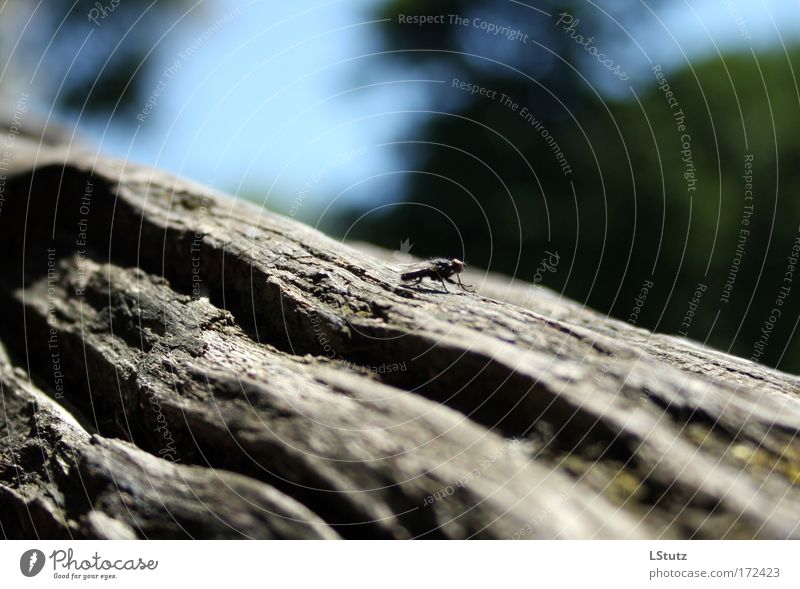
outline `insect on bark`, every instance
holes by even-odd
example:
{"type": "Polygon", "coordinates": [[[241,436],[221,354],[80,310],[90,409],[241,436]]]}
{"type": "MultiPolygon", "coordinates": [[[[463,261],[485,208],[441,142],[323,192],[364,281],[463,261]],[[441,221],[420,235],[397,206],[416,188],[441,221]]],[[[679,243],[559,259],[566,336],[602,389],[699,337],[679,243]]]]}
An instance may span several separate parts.
{"type": "Polygon", "coordinates": [[[472,285],[466,285],[461,282],[459,274],[463,271],[465,264],[464,262],[454,258],[450,259],[446,258],[435,258],[418,264],[401,274],[401,280],[406,281],[416,280],[415,285],[420,283],[423,278],[427,278],[439,281],[446,292],[450,292],[446,286],[445,281],[459,286],[467,292],[472,285]],[[457,282],[452,280],[450,276],[456,276],[457,282]]]}

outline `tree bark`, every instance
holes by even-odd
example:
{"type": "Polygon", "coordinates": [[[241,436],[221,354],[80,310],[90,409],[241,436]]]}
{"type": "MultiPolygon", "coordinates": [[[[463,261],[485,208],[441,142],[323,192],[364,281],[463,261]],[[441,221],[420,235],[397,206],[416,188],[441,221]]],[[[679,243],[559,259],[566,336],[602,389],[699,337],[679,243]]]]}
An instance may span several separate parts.
{"type": "Polygon", "coordinates": [[[3,251],[0,336],[0,529],[7,538],[229,538],[800,538],[800,404],[798,378],[673,337],[657,335],[596,313],[545,289],[473,271],[463,274],[479,292],[445,292],[433,281],[414,287],[399,281],[400,268],[385,252],[342,244],[292,220],[146,167],[19,140],[0,199],[0,243],[3,251]]]}

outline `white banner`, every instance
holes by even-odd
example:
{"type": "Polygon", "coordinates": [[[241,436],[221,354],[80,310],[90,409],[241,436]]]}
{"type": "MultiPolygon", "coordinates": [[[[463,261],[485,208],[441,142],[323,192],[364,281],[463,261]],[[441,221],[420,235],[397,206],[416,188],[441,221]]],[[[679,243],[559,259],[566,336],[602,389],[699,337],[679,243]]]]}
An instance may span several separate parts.
{"type": "Polygon", "coordinates": [[[312,541],[7,541],[0,543],[0,573],[3,587],[167,587],[171,586],[236,588],[243,587],[337,587],[383,589],[418,587],[478,588],[586,586],[597,587],[800,587],[797,562],[800,544],[793,541],[523,541],[328,542],[312,541]]]}

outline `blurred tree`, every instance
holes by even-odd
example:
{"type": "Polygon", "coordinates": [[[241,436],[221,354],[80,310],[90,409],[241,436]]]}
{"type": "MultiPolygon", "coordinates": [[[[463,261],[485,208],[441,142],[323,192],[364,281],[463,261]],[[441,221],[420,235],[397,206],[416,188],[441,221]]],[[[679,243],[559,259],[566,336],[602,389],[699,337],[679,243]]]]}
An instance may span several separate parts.
{"type": "Polygon", "coordinates": [[[6,0],[0,10],[0,57],[6,66],[0,82],[0,92],[8,99],[23,92],[33,95],[33,100],[43,108],[54,106],[62,112],[82,112],[84,116],[109,113],[114,110],[134,112],[140,109],[147,96],[142,80],[165,33],[186,17],[192,18],[202,11],[202,4],[185,0],[49,0],[45,3],[34,3],[21,0],[6,0]]]}
{"type": "MultiPolygon", "coordinates": [[[[629,190],[610,194],[611,170],[597,164],[602,153],[615,153],[613,173],[623,172],[619,181],[632,180],[616,124],[594,85],[608,83],[609,70],[598,71],[596,58],[586,49],[605,36],[607,46],[612,44],[608,19],[585,2],[540,3],[546,10],[511,2],[468,2],[457,0],[431,3],[413,0],[396,0],[384,8],[386,45],[393,52],[389,59],[446,81],[446,88],[431,97],[433,114],[417,116],[413,142],[400,149],[414,173],[406,178],[407,199],[422,206],[388,207],[384,216],[370,215],[352,226],[351,236],[393,246],[410,237],[417,254],[460,254],[474,265],[531,279],[545,249],[558,250],[562,266],[558,274],[573,298],[589,297],[593,306],[608,308],[616,292],[607,286],[621,284],[633,235],[631,221],[636,210],[629,190]],[[397,15],[432,14],[469,17],[471,25],[445,23],[431,26],[401,26],[397,15]],[[488,24],[518,30],[521,34],[493,35],[488,24]],[[455,87],[461,81],[486,89],[488,96],[455,87]],[[581,26],[570,32],[564,14],[581,26]],[[625,255],[608,263],[612,253],[625,255]],[[615,244],[605,243],[612,234],[615,244]],[[610,218],[609,206],[616,207],[610,218]]],[[[624,11],[624,18],[631,22],[642,15],[636,9],[624,11]]],[[[361,212],[357,211],[341,220],[346,228],[361,212]]],[[[613,78],[623,90],[629,83],[613,78]]]]}
{"type": "MultiPolygon", "coordinates": [[[[403,187],[407,204],[383,207],[380,214],[355,210],[344,213],[333,228],[351,239],[362,239],[393,248],[410,238],[416,255],[463,255],[473,265],[543,283],[591,306],[652,329],[684,334],[747,357],[755,353],[763,325],[775,303],[800,221],[800,204],[790,198],[800,182],[791,171],[798,152],[798,94],[791,63],[798,53],[729,56],[676,71],[664,69],[664,81],[645,69],[641,84],[625,80],[613,63],[600,64],[590,47],[598,47],[621,59],[620,32],[647,13],[641,6],[623,11],[616,23],[589,2],[516,3],[455,0],[432,3],[419,0],[393,0],[383,8],[388,63],[446,81],[429,96],[432,113],[410,116],[409,130],[396,149],[409,170],[403,187]],[[397,15],[454,14],[472,19],[469,27],[451,23],[402,27],[397,15]],[[521,31],[527,38],[498,35],[474,25],[476,19],[521,31]],[[745,158],[752,154],[753,200],[745,200],[745,158]],[[559,254],[557,271],[535,273],[548,251],[559,254]],[[488,90],[474,94],[458,86],[460,81],[488,90]],[[667,81],[678,106],[671,106],[661,82],[667,81]],[[752,218],[744,214],[748,204],[754,205],[752,218]]],[[[776,365],[790,342],[781,368],[800,371],[800,351],[791,339],[800,307],[800,287],[798,283],[758,360],[776,365]]]]}

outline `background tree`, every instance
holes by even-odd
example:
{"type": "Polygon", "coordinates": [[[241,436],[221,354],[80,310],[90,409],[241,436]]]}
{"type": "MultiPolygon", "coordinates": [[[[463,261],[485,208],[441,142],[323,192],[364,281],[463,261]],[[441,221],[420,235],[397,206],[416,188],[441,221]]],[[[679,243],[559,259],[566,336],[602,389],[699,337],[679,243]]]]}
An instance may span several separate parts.
{"type": "Polygon", "coordinates": [[[149,73],[149,66],[168,30],[179,22],[195,18],[205,10],[203,5],[182,0],[169,1],[133,0],[98,2],[91,0],[50,0],[45,4],[30,3],[22,0],[7,0],[0,11],[0,57],[6,66],[0,79],[0,89],[7,102],[25,91],[44,112],[56,107],[55,118],[80,114],[87,117],[115,112],[136,113],[147,98],[148,86],[142,82],[149,73]]]}
{"type": "Polygon", "coordinates": [[[648,15],[644,8],[624,12],[618,25],[589,2],[539,3],[550,15],[517,3],[448,1],[435,4],[411,0],[394,0],[383,8],[388,63],[448,82],[434,87],[429,98],[432,113],[412,115],[396,149],[407,169],[398,200],[411,203],[381,208],[381,215],[356,210],[340,217],[337,229],[348,236],[395,248],[409,238],[417,255],[464,255],[469,264],[544,283],[572,298],[627,320],[640,304],[636,324],[656,330],[684,334],[732,352],[793,371],[800,370],[800,351],[792,340],[800,306],[800,293],[788,293],[764,345],[764,326],[781,295],[781,286],[793,288],[786,274],[798,229],[797,176],[791,171],[797,155],[798,92],[793,66],[798,53],[741,53],[662,70],[678,104],[672,108],[653,70],[640,68],[628,82],[599,64],[587,47],[595,46],[624,61],[622,31],[648,15]],[[526,41],[495,36],[471,25],[398,26],[398,14],[456,14],[518,29],[528,34],[526,41]],[[496,91],[496,99],[452,87],[454,78],[496,91]],[[549,251],[559,254],[558,271],[536,274],[536,268],[549,251]],[[752,156],[752,200],[745,199],[745,158],[752,156]],[[580,24],[570,31],[560,14],[566,12],[580,24]],[[499,98],[503,94],[519,106],[517,111],[499,98]],[[567,174],[557,152],[562,151],[571,171],[567,174]],[[530,112],[535,125],[520,115],[530,112]]]}

